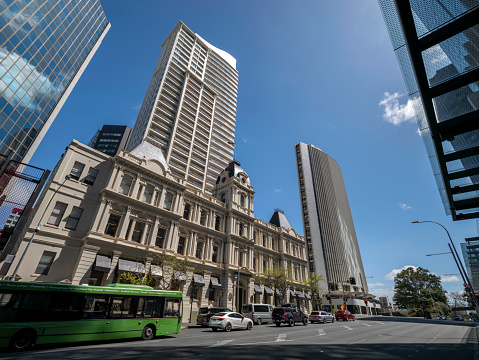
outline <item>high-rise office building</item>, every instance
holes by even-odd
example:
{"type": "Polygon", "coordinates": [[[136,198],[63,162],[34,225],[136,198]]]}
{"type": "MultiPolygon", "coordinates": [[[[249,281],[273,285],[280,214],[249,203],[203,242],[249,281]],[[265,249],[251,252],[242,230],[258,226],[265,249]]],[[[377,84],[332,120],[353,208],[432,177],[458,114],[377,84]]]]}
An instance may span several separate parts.
{"type": "Polygon", "coordinates": [[[106,154],[111,156],[115,156],[120,149],[125,149],[129,139],[132,130],[129,126],[115,125],[104,125],[101,130],[98,130],[95,135],[90,142],[89,146],[106,154]]]}
{"type": "Polygon", "coordinates": [[[357,239],[344,181],[340,167],[335,160],[315,146],[300,143],[295,146],[299,188],[302,208],[304,235],[306,241],[310,272],[322,276],[324,281],[319,284],[324,289],[328,289],[334,296],[360,294],[368,297],[368,289],[357,239]]]}
{"type": "Polygon", "coordinates": [[[161,149],[172,172],[204,191],[211,192],[219,174],[232,160],[234,140],[238,76],[235,59],[224,51],[213,46],[179,22],[163,43],[163,47],[127,147],[130,152],[145,140],[161,149]]]}
{"type": "Polygon", "coordinates": [[[18,161],[28,162],[46,133],[93,56],[110,27],[99,0],[84,0],[80,1],[70,0],[10,0],[0,2],[0,153],[18,161]]]}
{"type": "Polygon", "coordinates": [[[416,117],[446,212],[455,220],[479,218],[479,4],[477,0],[378,0],[404,79],[409,96],[413,104],[416,117]]]}
{"type": "Polygon", "coordinates": [[[479,294],[479,236],[474,238],[466,238],[466,243],[461,243],[462,253],[463,255],[465,268],[469,279],[477,297],[479,294]]]}

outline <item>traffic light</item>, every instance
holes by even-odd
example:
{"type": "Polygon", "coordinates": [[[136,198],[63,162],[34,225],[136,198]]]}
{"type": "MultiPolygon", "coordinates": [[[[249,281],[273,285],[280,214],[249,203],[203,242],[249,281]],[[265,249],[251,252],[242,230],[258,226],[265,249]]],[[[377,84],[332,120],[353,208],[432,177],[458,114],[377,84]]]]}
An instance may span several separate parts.
{"type": "Polygon", "coordinates": [[[331,294],[327,294],[326,296],[327,300],[331,301],[331,294]]]}
{"type": "Polygon", "coordinates": [[[365,306],[366,305],[367,305],[368,300],[366,299],[364,299],[365,306]]]}
{"type": "Polygon", "coordinates": [[[423,307],[423,304],[421,299],[418,299],[418,302],[421,308],[423,307]]]}
{"type": "Polygon", "coordinates": [[[352,285],[356,285],[356,281],[354,277],[350,277],[349,280],[350,284],[352,285]]]}

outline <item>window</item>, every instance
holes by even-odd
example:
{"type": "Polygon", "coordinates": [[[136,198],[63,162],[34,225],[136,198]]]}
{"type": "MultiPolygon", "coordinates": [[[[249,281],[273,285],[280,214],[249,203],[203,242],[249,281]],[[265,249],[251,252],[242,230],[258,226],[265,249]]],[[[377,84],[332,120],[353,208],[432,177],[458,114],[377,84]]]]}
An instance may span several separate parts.
{"type": "Polygon", "coordinates": [[[267,270],[267,260],[265,259],[263,259],[263,271],[267,270]]]}
{"type": "Polygon", "coordinates": [[[90,168],[88,172],[88,174],[85,178],[83,182],[88,185],[93,185],[96,179],[99,172],[97,169],[91,168],[90,168]]]}
{"type": "Polygon", "coordinates": [[[172,203],[173,199],[173,194],[169,192],[167,193],[166,194],[164,203],[163,208],[167,210],[171,210],[172,203]]]}
{"type": "Polygon", "coordinates": [[[154,188],[152,185],[147,185],[143,194],[142,201],[149,203],[151,203],[151,200],[153,196],[154,188]]]}
{"type": "Polygon", "coordinates": [[[133,297],[113,296],[110,301],[109,318],[133,318],[137,312],[138,305],[139,301],[139,297],[133,297]]]}
{"type": "Polygon", "coordinates": [[[189,204],[185,204],[183,218],[187,220],[189,220],[190,213],[191,207],[191,205],[189,204]]]}
{"type": "Polygon", "coordinates": [[[137,194],[136,197],[138,199],[140,199],[140,196],[143,189],[143,185],[140,185],[138,188],[137,194]]]}
{"type": "Polygon", "coordinates": [[[84,210],[78,207],[73,207],[72,211],[68,218],[65,228],[73,230],[75,230],[77,226],[83,211],[84,210]]]}
{"type": "Polygon", "coordinates": [[[214,263],[218,263],[218,248],[219,250],[218,246],[213,246],[212,253],[212,260],[214,263]]]}
{"type": "Polygon", "coordinates": [[[240,196],[240,206],[244,207],[245,203],[245,197],[242,193],[240,196]]]}
{"type": "Polygon", "coordinates": [[[185,244],[185,240],[187,240],[183,237],[180,237],[179,240],[177,249],[177,253],[184,255],[185,244]]]}
{"type": "Polygon", "coordinates": [[[105,231],[105,234],[110,236],[115,237],[121,218],[121,216],[119,215],[114,214],[110,214],[105,231]]]}
{"type": "Polygon", "coordinates": [[[60,224],[61,219],[62,219],[67,206],[67,204],[59,202],[57,202],[53,210],[47,223],[48,224],[52,225],[57,226],[60,224]]]}
{"type": "Polygon", "coordinates": [[[120,193],[125,195],[129,195],[130,190],[133,179],[132,177],[128,175],[124,175],[121,182],[119,187],[119,191],[120,193]]]}
{"type": "Polygon", "coordinates": [[[56,253],[47,251],[44,251],[42,256],[41,257],[38,265],[35,271],[36,275],[37,274],[47,275],[50,269],[56,255],[56,253]]]}
{"type": "Polygon", "coordinates": [[[201,225],[205,225],[206,223],[207,212],[204,210],[202,210],[200,216],[200,223],[201,225]]]}
{"type": "Polygon", "coordinates": [[[240,250],[239,253],[238,265],[241,266],[243,266],[243,260],[244,256],[243,255],[243,251],[240,250]]]}
{"type": "Polygon", "coordinates": [[[254,257],[253,260],[253,270],[256,271],[257,271],[257,259],[258,261],[257,257],[254,257]]]}
{"type": "Polygon", "coordinates": [[[145,223],[140,222],[136,222],[131,238],[131,241],[134,241],[140,243],[141,239],[145,229],[145,223]]]}
{"type": "Polygon", "coordinates": [[[244,231],[244,224],[240,223],[239,224],[239,236],[243,236],[244,234],[243,235],[244,231]]]}
{"type": "Polygon", "coordinates": [[[273,239],[272,242],[272,250],[275,250],[275,239],[273,239]]]}
{"type": "Polygon", "coordinates": [[[181,315],[180,311],[181,299],[177,298],[167,298],[165,301],[165,306],[164,317],[180,317],[181,315]]]}
{"type": "Polygon", "coordinates": [[[79,177],[80,179],[82,173],[85,166],[84,164],[77,162],[75,162],[74,165],[71,170],[70,175],[72,179],[79,180],[79,177]]]}
{"type": "Polygon", "coordinates": [[[203,250],[203,246],[204,246],[203,242],[199,242],[197,243],[196,254],[196,258],[201,259],[202,259],[203,250]]]}
{"type": "Polygon", "coordinates": [[[83,314],[83,318],[96,319],[102,319],[106,318],[107,300],[107,296],[95,295],[87,295],[86,298],[83,314]]]}
{"type": "Polygon", "coordinates": [[[219,231],[220,230],[221,218],[220,216],[216,216],[215,223],[215,230],[219,231]]]}
{"type": "Polygon", "coordinates": [[[208,300],[211,301],[215,301],[215,289],[211,287],[209,287],[208,290],[208,300]]]}
{"type": "Polygon", "coordinates": [[[266,247],[266,241],[267,243],[266,235],[263,235],[263,247],[266,247]]]}
{"type": "Polygon", "coordinates": [[[226,201],[226,196],[224,192],[222,195],[221,193],[221,200],[224,204],[226,201]]]}
{"type": "Polygon", "coordinates": [[[161,248],[165,247],[164,246],[164,243],[166,235],[166,229],[162,228],[159,228],[157,234],[156,238],[155,245],[161,248]]]}

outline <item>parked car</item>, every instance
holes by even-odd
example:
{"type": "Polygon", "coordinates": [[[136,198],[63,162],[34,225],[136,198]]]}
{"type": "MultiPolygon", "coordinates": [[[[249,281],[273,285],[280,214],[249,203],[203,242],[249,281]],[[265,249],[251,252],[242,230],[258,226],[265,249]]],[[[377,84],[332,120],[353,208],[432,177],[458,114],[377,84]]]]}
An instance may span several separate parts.
{"type": "Polygon", "coordinates": [[[297,322],[303,323],[303,325],[308,325],[308,318],[303,312],[298,309],[294,307],[279,307],[274,309],[272,313],[273,322],[277,325],[275,326],[279,326],[283,323],[293,327],[297,322]]]}
{"type": "Polygon", "coordinates": [[[210,318],[214,315],[220,312],[231,312],[232,310],[222,307],[203,307],[199,309],[199,313],[197,319],[197,325],[200,325],[206,327],[208,326],[210,318]]]}
{"type": "Polygon", "coordinates": [[[355,316],[351,313],[348,311],[340,310],[335,313],[335,319],[338,320],[342,319],[344,321],[355,320],[355,316]]]}
{"type": "Polygon", "coordinates": [[[221,312],[214,315],[210,318],[209,325],[213,331],[217,331],[219,329],[225,330],[227,333],[233,329],[242,329],[251,330],[253,327],[253,321],[250,319],[241,315],[241,314],[234,312],[221,312]]]}
{"type": "Polygon", "coordinates": [[[333,315],[325,311],[312,311],[310,315],[309,316],[309,321],[312,323],[317,323],[315,322],[321,323],[332,322],[336,321],[333,315]]]}
{"type": "Polygon", "coordinates": [[[272,322],[272,315],[273,307],[268,304],[246,304],[248,305],[243,305],[242,310],[242,315],[248,318],[252,319],[255,324],[260,325],[263,323],[268,323],[272,322]]]}
{"type": "Polygon", "coordinates": [[[463,317],[460,315],[454,315],[453,319],[451,320],[460,321],[464,321],[463,317]]]}
{"type": "Polygon", "coordinates": [[[444,315],[438,315],[438,320],[446,320],[446,316],[444,315]]]}

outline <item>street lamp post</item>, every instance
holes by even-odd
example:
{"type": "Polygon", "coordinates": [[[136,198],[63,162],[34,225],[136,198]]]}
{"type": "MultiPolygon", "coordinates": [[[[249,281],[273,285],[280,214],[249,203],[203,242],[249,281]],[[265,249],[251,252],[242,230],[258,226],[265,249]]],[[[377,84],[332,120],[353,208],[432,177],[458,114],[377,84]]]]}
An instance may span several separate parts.
{"type": "Polygon", "coordinates": [[[438,225],[442,227],[446,232],[450,241],[448,245],[452,254],[465,285],[467,285],[467,291],[469,292],[470,296],[473,301],[476,312],[479,312],[479,305],[476,297],[471,283],[460,259],[453,241],[448,230],[441,224],[437,222],[433,221],[416,221],[411,222],[414,223],[433,223],[438,225]]]}
{"type": "Polygon", "coordinates": [[[32,235],[14,271],[10,279],[10,281],[15,281],[15,278],[20,267],[33,240],[35,236],[39,231],[42,224],[41,223],[46,212],[50,204],[57,193],[60,190],[67,180],[68,180],[72,177],[68,174],[63,181],[54,192],[51,197],[42,214],[32,235]]]}

